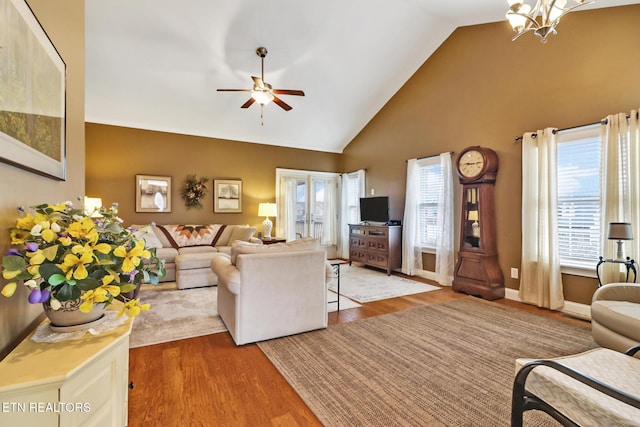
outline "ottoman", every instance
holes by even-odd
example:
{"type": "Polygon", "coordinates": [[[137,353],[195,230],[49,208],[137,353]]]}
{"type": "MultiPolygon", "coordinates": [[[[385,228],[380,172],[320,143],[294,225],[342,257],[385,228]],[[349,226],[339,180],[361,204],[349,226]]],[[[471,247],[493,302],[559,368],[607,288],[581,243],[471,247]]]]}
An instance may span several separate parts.
{"type": "Polygon", "coordinates": [[[206,252],[204,253],[194,253],[177,255],[175,258],[176,274],[176,284],[179,289],[185,289],[217,285],[218,278],[213,272],[210,267],[212,258],[221,256],[228,257],[226,254],[218,252],[206,252]]]}

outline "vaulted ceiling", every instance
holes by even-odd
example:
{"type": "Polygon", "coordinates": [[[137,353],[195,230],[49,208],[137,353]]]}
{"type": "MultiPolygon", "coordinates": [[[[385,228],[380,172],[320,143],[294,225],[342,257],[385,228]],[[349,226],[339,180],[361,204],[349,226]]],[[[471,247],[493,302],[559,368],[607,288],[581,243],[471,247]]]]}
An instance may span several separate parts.
{"type": "MultiPolygon", "coordinates": [[[[504,20],[507,0],[324,0],[320,1],[280,0],[263,1],[255,0],[86,0],[86,121],[121,126],[339,153],[457,27],[504,20]],[[304,90],[305,97],[283,95],[279,97],[293,108],[288,112],[273,104],[265,105],[261,124],[261,107],[256,103],[246,109],[239,108],[250,98],[246,92],[216,92],[218,88],[251,89],[251,76],[260,76],[261,62],[255,51],[261,45],[269,50],[264,62],[265,80],[275,88],[304,90]]],[[[596,4],[585,8],[619,6],[638,2],[598,0],[596,4]]]]}

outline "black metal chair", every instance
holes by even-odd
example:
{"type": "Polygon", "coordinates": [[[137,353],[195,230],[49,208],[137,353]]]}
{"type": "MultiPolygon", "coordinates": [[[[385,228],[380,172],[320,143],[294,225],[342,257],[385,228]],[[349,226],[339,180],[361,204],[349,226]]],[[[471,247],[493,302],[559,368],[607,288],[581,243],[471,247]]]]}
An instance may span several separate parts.
{"type": "MultiPolygon", "coordinates": [[[[568,394],[562,395],[560,382],[565,382],[565,387],[568,377],[587,386],[588,390],[574,382],[573,394],[570,398],[577,404],[573,405],[586,411],[591,408],[600,416],[608,417],[606,405],[612,404],[604,399],[603,394],[625,404],[628,411],[617,409],[610,412],[616,416],[628,416],[622,412],[631,411],[632,426],[640,424],[640,384],[631,378],[631,375],[640,375],[640,360],[632,356],[640,350],[640,344],[627,350],[624,354],[602,348],[576,355],[552,360],[535,360],[527,362],[518,370],[513,384],[511,426],[518,427],[523,426],[523,412],[530,410],[539,410],[546,413],[565,426],[580,426],[579,422],[585,423],[584,419],[578,420],[574,418],[583,418],[573,413],[573,418],[555,406],[565,406],[569,398],[568,394]],[[600,357],[598,363],[610,374],[584,372],[569,366],[573,364],[584,365],[591,360],[598,361],[594,356],[600,357]],[[539,386],[535,392],[527,388],[527,379],[541,371],[535,369],[542,366],[553,369],[537,378],[539,386]],[[616,384],[616,377],[631,379],[632,386],[616,384]],[[590,392],[595,390],[600,393],[597,397],[590,392]],[[555,388],[555,393],[548,390],[555,388]],[[616,363],[622,360],[626,363],[616,363]],[[605,365],[603,361],[610,362],[605,365]],[[586,391],[581,395],[581,391],[586,391]]],[[[612,419],[608,419],[607,425],[619,425],[612,419]]],[[[602,425],[599,421],[592,425],[602,425]]]]}

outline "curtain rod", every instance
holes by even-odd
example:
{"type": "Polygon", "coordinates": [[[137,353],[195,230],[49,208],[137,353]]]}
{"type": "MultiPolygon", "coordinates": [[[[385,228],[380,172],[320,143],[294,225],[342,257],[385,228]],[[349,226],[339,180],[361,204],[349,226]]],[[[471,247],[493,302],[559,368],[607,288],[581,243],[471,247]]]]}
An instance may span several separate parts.
{"type": "MultiPolygon", "coordinates": [[[[426,156],[418,158],[415,160],[420,160],[434,157],[441,156],[439,155],[447,152],[444,152],[443,153],[431,155],[430,156],[426,156]]],[[[453,151],[449,151],[448,153],[452,155],[456,153],[453,151]]],[[[408,162],[408,160],[405,161],[408,162]]]]}
{"type": "MultiPolygon", "coordinates": [[[[554,130],[553,133],[555,134],[559,132],[570,130],[578,128],[583,127],[599,124],[604,124],[604,125],[608,124],[608,119],[604,119],[599,121],[591,123],[573,126],[554,130]]],[[[523,135],[515,138],[515,142],[521,141],[523,139],[523,135]]],[[[532,133],[532,138],[534,138],[538,135],[536,133],[532,133]]],[[[627,115],[626,118],[629,119],[631,115],[627,115]]],[[[638,118],[639,113],[636,113],[636,118],[638,118]]]]}

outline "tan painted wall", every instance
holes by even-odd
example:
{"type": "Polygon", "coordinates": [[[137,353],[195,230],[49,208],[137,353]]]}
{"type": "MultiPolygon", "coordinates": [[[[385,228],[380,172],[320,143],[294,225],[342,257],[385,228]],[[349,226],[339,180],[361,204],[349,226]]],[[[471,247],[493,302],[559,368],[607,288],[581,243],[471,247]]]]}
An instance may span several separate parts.
{"type": "MultiPolygon", "coordinates": [[[[15,225],[18,205],[26,207],[45,202],[55,203],[70,200],[74,201],[84,194],[84,164],[85,160],[84,133],[84,0],[61,0],[53,2],[49,0],[29,0],[28,3],[65,61],[67,69],[67,88],[66,92],[67,108],[66,126],[67,150],[67,181],[63,182],[50,179],[4,164],[0,162],[0,250],[4,253],[9,247],[9,228],[15,225]]],[[[23,286],[12,298],[0,297],[0,358],[2,358],[30,328],[29,326],[43,313],[41,305],[29,305],[26,290],[23,286]]],[[[7,282],[0,278],[0,287],[7,282]]]]}
{"type": "MultiPolygon", "coordinates": [[[[373,187],[376,195],[390,195],[392,218],[402,218],[407,159],[431,155],[450,150],[460,153],[466,146],[477,145],[492,147],[499,155],[500,169],[496,186],[496,213],[499,257],[507,288],[518,289],[519,281],[509,278],[510,267],[520,267],[521,233],[521,147],[513,138],[527,132],[551,126],[562,128],[598,121],[607,115],[640,107],[640,57],[637,53],[640,34],[640,5],[574,12],[564,18],[558,28],[558,33],[544,46],[531,34],[511,43],[512,31],[506,22],[458,28],[349,145],[343,152],[343,170],[367,168],[367,195],[373,187]]],[[[565,276],[565,295],[570,300],[588,304],[596,285],[596,279],[565,276]]],[[[456,218],[460,210],[460,188],[458,184],[456,218]]]]}
{"type": "Polygon", "coordinates": [[[120,215],[128,225],[155,222],[159,224],[198,224],[202,223],[247,224],[257,226],[261,232],[263,217],[258,217],[258,202],[275,202],[275,171],[277,167],[332,172],[339,172],[340,154],[319,152],[151,131],[87,123],[86,128],[87,149],[86,158],[86,195],[102,198],[105,206],[118,201],[120,215]],[[236,214],[213,214],[213,186],[210,180],[202,209],[187,209],[179,194],[187,174],[223,179],[233,178],[243,180],[243,212],[236,214]],[[136,174],[172,176],[172,213],[135,213],[135,178],[136,174]]]}

